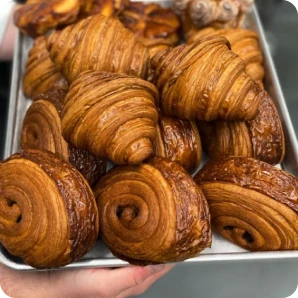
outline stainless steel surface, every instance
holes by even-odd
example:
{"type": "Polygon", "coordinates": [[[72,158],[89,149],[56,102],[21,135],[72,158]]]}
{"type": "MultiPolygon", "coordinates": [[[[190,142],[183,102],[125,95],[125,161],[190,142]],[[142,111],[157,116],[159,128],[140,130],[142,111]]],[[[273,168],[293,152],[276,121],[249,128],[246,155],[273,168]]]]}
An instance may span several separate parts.
{"type": "MultiPolygon", "coordinates": [[[[276,73],[263,30],[257,11],[255,8],[252,15],[248,22],[248,27],[257,31],[260,36],[262,49],[265,57],[266,79],[265,85],[277,107],[279,113],[283,124],[285,133],[287,150],[285,160],[281,166],[288,172],[298,176],[298,145],[294,131],[276,73]]],[[[22,76],[28,52],[33,42],[28,38],[20,34],[15,52],[13,71],[13,75],[6,140],[5,158],[19,150],[19,137],[23,119],[27,109],[31,102],[23,96],[22,89],[22,76]]],[[[254,253],[248,252],[232,244],[214,233],[212,248],[204,251],[201,256],[186,261],[185,263],[200,262],[251,260],[288,259],[298,258],[298,251],[280,252],[270,252],[254,253]]],[[[61,269],[70,268],[118,267],[128,265],[126,263],[112,256],[112,255],[102,242],[98,241],[95,248],[81,260],[61,269]]],[[[4,263],[8,266],[18,270],[36,270],[28,266],[24,265],[21,260],[10,255],[2,248],[0,248],[0,261],[4,263]]],[[[168,1],[162,1],[167,6],[172,2],[168,1]]]]}

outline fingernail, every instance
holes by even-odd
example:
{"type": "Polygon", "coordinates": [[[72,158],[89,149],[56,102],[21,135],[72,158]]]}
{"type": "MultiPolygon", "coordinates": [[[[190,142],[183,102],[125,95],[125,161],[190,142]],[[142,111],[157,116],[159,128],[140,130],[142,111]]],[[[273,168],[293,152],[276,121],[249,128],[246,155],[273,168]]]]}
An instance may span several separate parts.
{"type": "Polygon", "coordinates": [[[157,273],[163,271],[165,269],[165,265],[163,264],[159,264],[161,265],[152,265],[148,266],[150,269],[152,273],[157,273]]]}

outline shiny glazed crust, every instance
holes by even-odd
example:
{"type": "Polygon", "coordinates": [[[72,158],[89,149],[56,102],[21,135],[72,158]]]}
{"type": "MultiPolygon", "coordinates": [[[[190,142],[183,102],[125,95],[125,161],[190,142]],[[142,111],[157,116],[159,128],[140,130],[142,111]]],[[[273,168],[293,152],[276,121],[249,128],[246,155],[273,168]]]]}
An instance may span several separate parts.
{"type": "Polygon", "coordinates": [[[104,158],[107,157],[117,164],[138,164],[152,155],[153,151],[152,144],[156,136],[156,126],[158,119],[158,114],[156,106],[158,102],[158,92],[155,86],[141,79],[125,75],[99,72],[86,71],[79,76],[75,82],[71,85],[69,93],[67,94],[65,107],[62,114],[62,129],[65,139],[78,148],[88,150],[96,156],[104,158]]]}
{"type": "Polygon", "coordinates": [[[282,125],[277,111],[272,101],[268,95],[261,101],[258,115],[255,120],[244,122],[238,122],[218,120],[210,123],[202,122],[198,122],[199,129],[202,137],[202,141],[204,149],[210,158],[214,159],[223,156],[234,156],[253,157],[273,165],[279,164],[283,160],[285,152],[285,143],[282,125]]]}
{"type": "Polygon", "coordinates": [[[83,20],[76,24],[71,25],[60,31],[53,32],[49,37],[47,43],[47,47],[50,53],[50,57],[69,82],[73,82],[80,73],[86,70],[91,70],[104,71],[116,73],[124,73],[146,79],[148,74],[149,66],[149,54],[147,49],[142,43],[138,42],[131,32],[125,28],[118,20],[98,14],[83,20]]]}
{"type": "Polygon", "coordinates": [[[36,39],[32,48],[29,52],[28,59],[26,63],[26,67],[23,79],[23,91],[26,97],[32,99],[36,99],[38,95],[43,94],[55,89],[68,90],[68,83],[59,71],[51,60],[48,52],[46,46],[46,37],[40,37],[36,39]]]}
{"type": "Polygon", "coordinates": [[[181,261],[198,255],[202,250],[211,245],[211,235],[208,206],[203,194],[183,168],[174,162],[169,162],[161,158],[155,157],[146,164],[135,166],[124,166],[114,168],[100,181],[95,190],[100,217],[101,228],[100,235],[114,254],[134,264],[163,263],[181,261]]]}
{"type": "Polygon", "coordinates": [[[245,72],[245,66],[242,60],[230,50],[228,41],[223,37],[210,37],[210,38],[198,41],[190,45],[182,45],[171,50],[167,50],[157,53],[152,60],[152,64],[154,71],[154,80],[161,93],[161,106],[164,112],[168,115],[190,120],[198,119],[199,120],[210,121],[218,119],[233,120],[253,120],[257,115],[259,101],[263,99],[266,94],[245,72]]]}
{"type": "Polygon", "coordinates": [[[159,120],[159,124],[157,128],[158,132],[158,136],[155,141],[155,155],[163,157],[170,161],[174,161],[181,165],[188,171],[192,173],[199,167],[201,161],[202,155],[202,149],[200,136],[197,128],[195,123],[191,121],[178,119],[160,114],[159,120]]]}
{"type": "Polygon", "coordinates": [[[246,249],[254,251],[285,250],[298,249],[298,239],[297,235],[298,229],[297,221],[298,203],[298,180],[293,176],[272,166],[257,160],[251,158],[237,157],[231,157],[212,161],[206,164],[194,179],[202,189],[208,201],[210,208],[212,223],[216,231],[231,241],[246,249]]]}
{"type": "Polygon", "coordinates": [[[52,153],[35,150],[28,150],[15,155],[0,164],[0,195],[2,199],[0,220],[1,224],[0,233],[0,242],[11,254],[21,257],[29,265],[39,268],[60,267],[75,261],[85,255],[94,245],[98,235],[98,214],[95,200],[91,190],[86,182],[76,169],[52,153]]]}
{"type": "Polygon", "coordinates": [[[43,35],[50,30],[60,25],[64,25],[69,24],[75,21],[79,12],[80,5],[79,4],[79,0],[50,0],[52,1],[44,0],[28,0],[26,4],[18,9],[15,13],[14,17],[14,21],[17,27],[25,34],[35,37],[43,35]]]}

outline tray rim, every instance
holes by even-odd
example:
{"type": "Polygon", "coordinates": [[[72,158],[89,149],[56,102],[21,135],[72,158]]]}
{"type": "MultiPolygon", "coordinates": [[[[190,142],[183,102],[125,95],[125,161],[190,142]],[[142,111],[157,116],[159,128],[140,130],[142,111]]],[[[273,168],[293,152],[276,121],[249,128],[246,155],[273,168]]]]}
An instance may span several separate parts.
{"type": "MultiPolygon", "coordinates": [[[[279,100],[278,104],[287,126],[288,136],[288,140],[294,152],[294,157],[298,162],[298,143],[295,132],[280,84],[275,66],[266,39],[263,27],[256,5],[255,4],[252,13],[260,34],[260,40],[264,53],[264,57],[271,73],[271,79],[279,100]]],[[[202,254],[197,257],[181,262],[185,264],[200,262],[250,261],[255,260],[275,260],[298,259],[298,251],[277,251],[275,252],[236,252],[224,253],[202,254]]],[[[16,103],[19,90],[19,86],[18,74],[21,67],[19,63],[21,52],[21,46],[22,34],[19,32],[17,36],[16,45],[14,53],[12,73],[12,81],[10,93],[5,141],[4,158],[8,157],[12,151],[14,139],[11,137],[16,121],[17,115],[16,110],[17,106],[16,103]]],[[[52,269],[50,270],[58,270],[96,268],[117,267],[130,266],[128,263],[114,257],[105,259],[90,259],[80,260],[64,267],[52,269]]],[[[1,263],[13,269],[23,271],[43,271],[24,264],[17,263],[7,258],[3,253],[1,244],[0,247],[0,263],[1,263]]],[[[161,2],[157,0],[143,1],[144,2],[161,2]]],[[[163,1],[169,3],[172,1],[163,1]]]]}

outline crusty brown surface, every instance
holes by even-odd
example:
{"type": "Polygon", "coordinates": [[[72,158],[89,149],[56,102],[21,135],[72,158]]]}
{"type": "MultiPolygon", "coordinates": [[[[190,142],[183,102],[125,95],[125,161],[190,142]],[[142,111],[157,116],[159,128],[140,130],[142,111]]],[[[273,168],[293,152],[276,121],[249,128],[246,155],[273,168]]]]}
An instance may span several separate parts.
{"type": "Polygon", "coordinates": [[[98,216],[96,204],[92,191],[84,179],[76,169],[53,153],[34,150],[29,150],[14,155],[0,164],[0,193],[3,200],[0,219],[1,223],[0,240],[10,253],[22,257],[27,264],[39,268],[58,267],[66,265],[85,255],[93,246],[97,238],[98,232],[98,216]]]}
{"type": "Polygon", "coordinates": [[[112,169],[99,183],[95,189],[101,224],[101,236],[113,253],[120,257],[130,261],[135,264],[161,263],[177,261],[181,261],[198,255],[202,250],[211,245],[211,235],[208,206],[203,194],[183,168],[174,162],[169,162],[161,158],[155,157],[146,164],[135,166],[123,166],[112,169]]]}
{"type": "Polygon", "coordinates": [[[52,90],[68,90],[68,83],[59,71],[51,60],[48,52],[46,46],[46,38],[42,36],[35,40],[34,44],[32,48],[29,52],[28,59],[26,63],[26,67],[23,79],[23,91],[26,97],[35,100],[38,96],[38,95],[47,93],[52,90]]]}

